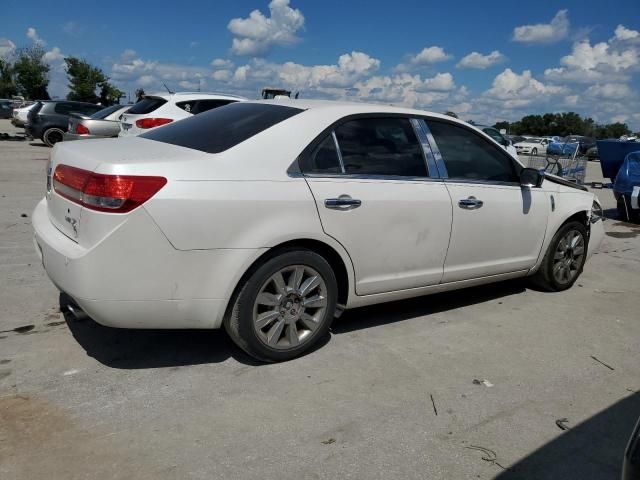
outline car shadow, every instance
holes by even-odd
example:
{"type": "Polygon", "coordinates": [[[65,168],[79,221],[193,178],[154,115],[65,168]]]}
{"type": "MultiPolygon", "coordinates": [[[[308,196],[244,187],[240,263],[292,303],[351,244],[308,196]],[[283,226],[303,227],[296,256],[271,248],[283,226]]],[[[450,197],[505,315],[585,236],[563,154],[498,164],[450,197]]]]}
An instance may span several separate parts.
{"type": "Polygon", "coordinates": [[[260,365],[262,364],[246,354],[233,343],[223,330],[171,330],[121,329],[103,326],[90,318],[78,319],[65,308],[71,301],[66,295],[60,294],[60,309],[74,338],[90,357],[111,368],[126,369],[136,369],[157,368],[215,363],[220,363],[232,357],[239,362],[248,365],[260,365]]]}
{"type": "Polygon", "coordinates": [[[544,479],[549,480],[579,479],[584,480],[620,480],[624,450],[640,414],[640,392],[634,392],[611,406],[563,433],[513,465],[496,477],[500,480],[544,479]]]}
{"type": "Polygon", "coordinates": [[[517,279],[481,286],[466,288],[462,296],[459,291],[451,291],[404,300],[347,310],[340,319],[334,321],[331,331],[335,334],[349,333],[356,330],[365,329],[438,313],[496,299],[524,292],[526,284],[524,280],[517,279]]]}
{"type": "MultiPolygon", "coordinates": [[[[252,358],[234,344],[224,330],[177,330],[121,329],[103,326],[89,318],[78,319],[65,308],[73,301],[64,294],[60,294],[59,305],[69,329],[74,338],[90,357],[111,368],[129,369],[159,368],[224,362],[231,357],[240,363],[253,366],[259,366],[264,364],[252,358]]],[[[523,292],[525,288],[522,281],[511,281],[466,289],[463,296],[455,291],[350,310],[332,324],[331,334],[339,334],[375,327],[471,305],[523,292]]],[[[304,355],[311,354],[331,341],[329,333],[304,355]]]]}

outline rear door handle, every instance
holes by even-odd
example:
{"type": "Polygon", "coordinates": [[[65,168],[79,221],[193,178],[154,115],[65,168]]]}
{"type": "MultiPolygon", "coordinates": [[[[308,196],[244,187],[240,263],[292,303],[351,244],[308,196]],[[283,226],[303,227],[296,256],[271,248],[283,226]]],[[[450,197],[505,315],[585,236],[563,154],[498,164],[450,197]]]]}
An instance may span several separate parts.
{"type": "Polygon", "coordinates": [[[342,195],[337,198],[333,198],[325,199],[324,203],[326,208],[330,209],[339,210],[349,210],[357,208],[361,206],[361,200],[351,198],[349,195],[342,195]]]}
{"type": "Polygon", "coordinates": [[[472,196],[468,197],[469,198],[459,200],[458,204],[460,208],[466,209],[469,210],[473,210],[481,208],[483,205],[483,201],[479,200],[472,196]]]}

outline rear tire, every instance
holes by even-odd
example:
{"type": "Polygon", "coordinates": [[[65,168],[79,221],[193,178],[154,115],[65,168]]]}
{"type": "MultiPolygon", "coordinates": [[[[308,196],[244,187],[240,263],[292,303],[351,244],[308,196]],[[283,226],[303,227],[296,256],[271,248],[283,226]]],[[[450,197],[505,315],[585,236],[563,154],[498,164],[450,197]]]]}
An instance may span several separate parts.
{"type": "Polygon", "coordinates": [[[285,250],[260,265],[244,280],[234,298],[232,308],[224,322],[225,329],[236,344],[254,358],[267,362],[274,362],[290,360],[309,350],[327,334],[334,317],[337,299],[337,281],[331,266],[323,257],[309,250],[285,250]]]}
{"type": "Polygon", "coordinates": [[[533,148],[531,153],[532,153],[533,156],[537,156],[538,152],[537,148],[533,148]]]}
{"type": "Polygon", "coordinates": [[[588,241],[588,235],[585,225],[577,221],[571,221],[562,226],[553,237],[539,269],[531,278],[532,283],[546,291],[562,291],[571,287],[581,274],[586,260],[588,241]]]}
{"type": "Polygon", "coordinates": [[[64,136],[64,132],[62,129],[55,127],[51,127],[44,131],[42,138],[42,140],[47,146],[52,147],[57,143],[63,141],[64,136]]]}

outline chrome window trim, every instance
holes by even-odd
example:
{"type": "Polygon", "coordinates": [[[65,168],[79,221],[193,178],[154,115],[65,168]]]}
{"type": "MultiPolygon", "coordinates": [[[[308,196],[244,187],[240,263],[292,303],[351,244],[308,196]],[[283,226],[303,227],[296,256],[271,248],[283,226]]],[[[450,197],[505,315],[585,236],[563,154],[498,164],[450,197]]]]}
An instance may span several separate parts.
{"type": "Polygon", "coordinates": [[[356,180],[374,180],[397,181],[435,182],[440,183],[444,180],[436,177],[428,177],[422,176],[418,177],[414,176],[380,175],[372,174],[363,174],[317,173],[302,173],[301,176],[305,178],[309,178],[320,179],[324,178],[331,179],[356,180]]]}
{"type": "Polygon", "coordinates": [[[423,126],[425,122],[420,119],[414,117],[409,119],[412,126],[413,126],[414,132],[421,146],[426,163],[428,176],[432,178],[438,178],[439,176],[434,156],[432,152],[424,126],[423,126]]]}
{"type": "Polygon", "coordinates": [[[420,122],[428,141],[434,160],[440,178],[447,179],[448,177],[448,173],[443,158],[435,140],[429,128],[425,118],[419,118],[420,122]]]}
{"type": "Polygon", "coordinates": [[[345,174],[346,172],[341,151],[336,134],[335,133],[335,129],[331,129],[331,135],[333,139],[334,145],[336,149],[339,162],[341,168],[342,174],[345,174]]]}
{"type": "Polygon", "coordinates": [[[447,178],[442,179],[448,183],[476,184],[480,185],[495,186],[508,186],[522,188],[522,184],[521,186],[520,183],[516,182],[492,181],[490,180],[468,179],[462,178],[447,178]]]}

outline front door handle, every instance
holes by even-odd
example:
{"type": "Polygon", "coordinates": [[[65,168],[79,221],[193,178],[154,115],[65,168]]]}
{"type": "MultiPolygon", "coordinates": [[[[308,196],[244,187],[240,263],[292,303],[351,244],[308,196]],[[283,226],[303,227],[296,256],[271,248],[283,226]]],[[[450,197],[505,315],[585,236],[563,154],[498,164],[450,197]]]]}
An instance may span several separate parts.
{"type": "Polygon", "coordinates": [[[483,205],[483,201],[475,198],[476,197],[471,196],[467,198],[459,200],[458,204],[460,208],[466,209],[469,210],[473,210],[481,208],[483,205]]]}
{"type": "Polygon", "coordinates": [[[361,206],[361,200],[351,198],[349,195],[341,195],[337,198],[333,198],[325,199],[324,203],[326,208],[331,209],[337,210],[341,210],[345,211],[357,208],[361,206]]]}

